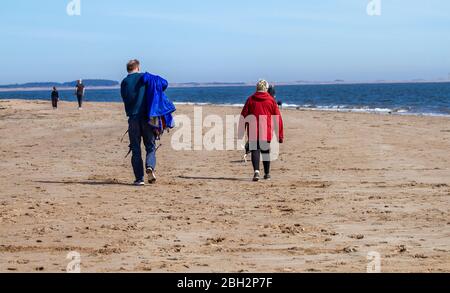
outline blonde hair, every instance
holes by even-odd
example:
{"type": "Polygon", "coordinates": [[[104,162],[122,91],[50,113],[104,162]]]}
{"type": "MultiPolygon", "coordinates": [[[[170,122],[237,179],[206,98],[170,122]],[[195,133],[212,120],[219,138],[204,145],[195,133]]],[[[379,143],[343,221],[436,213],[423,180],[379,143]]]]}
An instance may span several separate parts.
{"type": "Polygon", "coordinates": [[[257,87],[257,91],[260,92],[267,92],[269,88],[269,83],[265,80],[259,80],[256,87],[257,87]]]}

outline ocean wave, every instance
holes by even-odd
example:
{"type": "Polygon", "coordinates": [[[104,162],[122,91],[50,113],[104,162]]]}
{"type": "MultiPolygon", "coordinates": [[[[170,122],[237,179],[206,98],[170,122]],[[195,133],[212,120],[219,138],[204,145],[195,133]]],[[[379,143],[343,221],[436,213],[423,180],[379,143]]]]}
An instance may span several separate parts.
{"type": "Polygon", "coordinates": [[[408,108],[393,108],[395,109],[387,108],[381,108],[359,107],[342,106],[336,105],[331,106],[315,106],[317,107],[311,106],[306,107],[304,106],[298,106],[294,108],[301,110],[323,111],[340,112],[362,113],[381,114],[401,115],[422,116],[450,117],[450,115],[441,113],[431,112],[414,111],[408,108]]]}
{"type": "Polygon", "coordinates": [[[406,109],[400,109],[380,108],[371,108],[366,106],[360,107],[355,107],[344,105],[327,105],[325,106],[321,105],[317,106],[309,104],[302,105],[290,104],[283,104],[283,108],[292,108],[306,110],[313,110],[328,111],[351,112],[356,112],[379,113],[406,113],[410,111],[406,109]]]}
{"type": "MultiPolygon", "coordinates": [[[[317,105],[307,104],[301,105],[295,104],[283,103],[282,105],[283,109],[295,109],[299,110],[320,111],[341,112],[362,113],[383,114],[402,115],[427,116],[450,117],[450,115],[440,113],[426,112],[416,112],[412,111],[409,107],[401,108],[380,108],[378,107],[372,108],[368,106],[360,106],[338,105],[323,105],[315,106],[317,105]]],[[[240,108],[244,106],[244,104],[234,103],[209,103],[201,102],[203,103],[189,102],[177,102],[174,104],[178,105],[211,106],[235,107],[240,108]]]]}

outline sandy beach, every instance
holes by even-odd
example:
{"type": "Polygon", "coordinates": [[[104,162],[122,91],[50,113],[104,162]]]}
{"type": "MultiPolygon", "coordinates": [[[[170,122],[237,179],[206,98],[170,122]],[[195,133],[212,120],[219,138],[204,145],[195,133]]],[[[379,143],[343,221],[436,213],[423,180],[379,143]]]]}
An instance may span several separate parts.
{"type": "MultiPolygon", "coordinates": [[[[78,111],[75,104],[62,102],[58,111],[52,111],[50,102],[34,101],[0,100],[0,272],[66,272],[67,254],[73,250],[81,254],[81,272],[366,272],[368,252],[380,252],[382,272],[450,272],[450,118],[284,110],[286,144],[282,145],[280,159],[273,164],[273,181],[253,183],[251,165],[241,162],[241,151],[172,151],[170,144],[171,134],[164,136],[158,154],[158,185],[139,188],[130,186],[133,176],[129,158],[125,158],[129,142],[120,140],[128,125],[121,103],[87,103],[83,111],[78,111]]],[[[239,108],[206,106],[202,112],[220,115],[239,114],[239,108]]],[[[193,115],[193,106],[179,106],[178,114],[193,115]]]]}

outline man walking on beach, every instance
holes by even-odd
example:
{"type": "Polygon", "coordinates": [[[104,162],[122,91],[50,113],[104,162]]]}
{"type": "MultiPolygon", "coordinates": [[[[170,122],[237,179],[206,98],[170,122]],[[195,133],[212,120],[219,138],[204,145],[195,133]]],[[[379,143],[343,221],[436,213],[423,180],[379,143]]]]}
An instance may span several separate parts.
{"type": "Polygon", "coordinates": [[[79,110],[83,110],[82,109],[83,98],[85,94],[85,86],[83,84],[81,79],[77,81],[77,83],[75,93],[77,97],[79,108],[79,110]]]}
{"type": "Polygon", "coordinates": [[[140,72],[140,62],[137,60],[130,60],[127,65],[128,76],[121,82],[121,95],[125,105],[126,114],[128,115],[130,147],[132,154],[132,164],[136,180],[134,184],[137,186],[141,186],[145,185],[144,178],[144,169],[141,150],[141,141],[143,140],[146,151],[146,172],[148,175],[148,182],[152,184],[156,183],[155,166],[156,168],[156,136],[154,132],[154,128],[149,124],[149,104],[146,98],[146,87],[143,78],[144,74],[140,72]]]}

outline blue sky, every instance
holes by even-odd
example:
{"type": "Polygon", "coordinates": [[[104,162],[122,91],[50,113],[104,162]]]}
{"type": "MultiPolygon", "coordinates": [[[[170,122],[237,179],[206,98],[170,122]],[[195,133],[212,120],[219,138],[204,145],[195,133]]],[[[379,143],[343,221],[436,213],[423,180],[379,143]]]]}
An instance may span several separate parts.
{"type": "Polygon", "coordinates": [[[105,78],[119,80],[125,75],[124,65],[129,58],[137,58],[142,61],[144,69],[164,76],[173,82],[207,81],[253,81],[263,77],[273,81],[315,80],[320,81],[340,79],[358,81],[389,79],[399,80],[421,78],[427,79],[448,78],[450,71],[450,0],[382,0],[381,16],[369,17],[366,12],[367,0],[322,0],[318,1],[282,0],[275,1],[233,0],[222,1],[200,0],[131,0],[125,1],[103,0],[81,0],[81,15],[69,17],[65,10],[70,0],[2,1],[0,8],[1,60],[0,84],[35,81],[65,81],[80,78],[105,78]]]}

